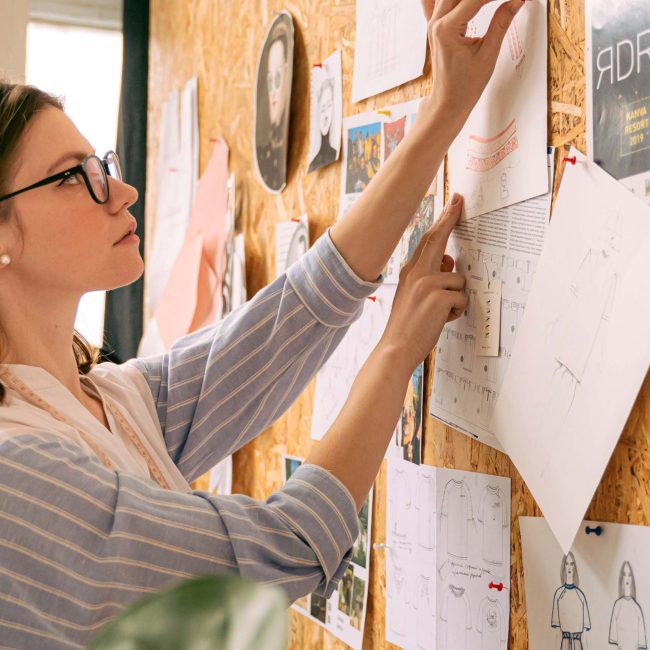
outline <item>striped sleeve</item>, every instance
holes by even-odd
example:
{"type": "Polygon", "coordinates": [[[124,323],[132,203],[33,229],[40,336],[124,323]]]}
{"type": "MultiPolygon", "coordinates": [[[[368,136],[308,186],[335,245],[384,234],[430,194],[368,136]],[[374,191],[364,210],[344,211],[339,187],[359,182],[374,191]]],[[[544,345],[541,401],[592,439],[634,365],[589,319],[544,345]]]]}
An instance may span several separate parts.
{"type": "Polygon", "coordinates": [[[161,356],[130,360],[144,376],[152,392],[168,452],[186,478],[192,480],[211,468],[220,460],[238,449],[264,430],[290,406],[332,352],[363,309],[363,300],[377,289],[379,283],[361,281],[334,247],[328,231],[311,249],[282,276],[221,322],[177,340],[169,352],[161,356]]]}
{"type": "Polygon", "coordinates": [[[180,493],[163,490],[148,480],[107,469],[78,446],[51,435],[26,432],[0,443],[0,646],[14,648],[83,648],[107,621],[135,599],[181,579],[208,574],[231,572],[258,581],[281,586],[291,600],[316,590],[329,596],[345,570],[359,525],[353,501],[345,487],[327,471],[309,464],[299,468],[285,486],[262,503],[244,496],[214,497],[202,492],[180,493]]]}

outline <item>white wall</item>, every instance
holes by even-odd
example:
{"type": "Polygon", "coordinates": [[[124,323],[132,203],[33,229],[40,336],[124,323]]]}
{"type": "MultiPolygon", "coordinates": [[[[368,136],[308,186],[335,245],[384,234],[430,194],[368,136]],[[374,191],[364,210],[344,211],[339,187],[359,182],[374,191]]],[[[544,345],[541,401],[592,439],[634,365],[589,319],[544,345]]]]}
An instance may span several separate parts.
{"type": "Polygon", "coordinates": [[[14,82],[24,82],[25,74],[27,25],[29,9],[29,0],[0,0],[0,49],[0,77],[14,82]]]}

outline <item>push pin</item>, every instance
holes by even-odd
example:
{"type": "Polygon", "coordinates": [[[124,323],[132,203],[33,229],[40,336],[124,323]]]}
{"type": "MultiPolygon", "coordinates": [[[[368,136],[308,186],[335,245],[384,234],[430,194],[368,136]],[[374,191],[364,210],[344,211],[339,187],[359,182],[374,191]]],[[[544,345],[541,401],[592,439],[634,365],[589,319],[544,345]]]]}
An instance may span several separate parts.
{"type": "Polygon", "coordinates": [[[376,110],[377,114],[384,115],[390,117],[391,115],[391,111],[386,109],[381,109],[383,110],[376,110]]]}
{"type": "Polygon", "coordinates": [[[291,221],[297,223],[301,223],[301,220],[297,218],[292,218],[291,221]]]}
{"type": "Polygon", "coordinates": [[[323,64],[321,63],[314,63],[313,66],[315,68],[322,68],[323,66],[323,64]]]}
{"type": "Polygon", "coordinates": [[[503,583],[498,583],[490,582],[489,587],[491,589],[495,589],[500,592],[504,589],[504,587],[503,583]]]}
{"type": "Polygon", "coordinates": [[[575,166],[577,163],[577,157],[575,156],[571,156],[573,157],[564,157],[562,161],[564,163],[570,163],[570,164],[575,166]]]}
{"type": "Polygon", "coordinates": [[[369,296],[367,299],[373,302],[375,302],[377,301],[377,297],[375,296],[369,296]]]}
{"type": "Polygon", "coordinates": [[[593,533],[597,536],[601,536],[604,532],[602,526],[599,525],[594,528],[592,528],[586,525],[585,532],[588,535],[593,533]]]}

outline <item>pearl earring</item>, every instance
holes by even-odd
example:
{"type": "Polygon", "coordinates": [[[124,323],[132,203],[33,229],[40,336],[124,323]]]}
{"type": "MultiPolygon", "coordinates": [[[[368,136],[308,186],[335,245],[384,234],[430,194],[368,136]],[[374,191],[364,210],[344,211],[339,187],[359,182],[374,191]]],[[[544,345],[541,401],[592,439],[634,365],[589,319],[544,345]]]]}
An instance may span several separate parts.
{"type": "Polygon", "coordinates": [[[5,267],[10,264],[11,260],[10,256],[7,254],[3,254],[1,255],[0,256],[0,265],[1,267],[5,267]]]}

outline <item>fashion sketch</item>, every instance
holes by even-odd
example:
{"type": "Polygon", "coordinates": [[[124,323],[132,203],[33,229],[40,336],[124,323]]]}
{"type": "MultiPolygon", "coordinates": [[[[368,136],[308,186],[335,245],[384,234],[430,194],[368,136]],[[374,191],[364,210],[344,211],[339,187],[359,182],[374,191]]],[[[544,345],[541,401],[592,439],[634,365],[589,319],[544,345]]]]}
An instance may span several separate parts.
{"type": "Polygon", "coordinates": [[[286,184],[286,175],[289,129],[290,105],[293,71],[294,49],[294,27],[291,15],[287,12],[281,12],[274,17],[261,50],[257,72],[255,107],[255,156],[258,174],[265,188],[272,193],[279,193],[286,184]]]}
{"type": "Polygon", "coordinates": [[[636,584],[633,570],[631,565],[628,561],[624,561],[620,569],[618,585],[618,597],[613,606],[610,623],[609,634],[609,643],[620,650],[644,650],[648,648],[645,622],[642,608],[636,598],[636,584]]]}
{"type": "Polygon", "coordinates": [[[447,554],[460,559],[468,559],[468,544],[469,522],[474,522],[471,493],[464,480],[458,480],[451,479],[446,484],[443,493],[441,512],[441,518],[447,523],[447,554]]]}
{"type": "Polygon", "coordinates": [[[560,571],[560,577],[562,584],[556,591],[553,598],[551,621],[551,627],[559,629],[561,634],[559,650],[583,650],[583,644],[582,637],[584,633],[591,629],[591,624],[587,600],[585,595],[579,587],[579,580],[578,571],[573,553],[569,552],[562,560],[560,571]]]}

